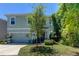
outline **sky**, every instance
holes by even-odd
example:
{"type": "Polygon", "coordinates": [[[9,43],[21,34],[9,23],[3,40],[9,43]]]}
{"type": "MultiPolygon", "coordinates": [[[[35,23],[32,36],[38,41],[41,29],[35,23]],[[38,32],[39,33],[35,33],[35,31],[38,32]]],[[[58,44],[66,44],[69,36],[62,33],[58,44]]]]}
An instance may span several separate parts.
{"type": "MultiPolygon", "coordinates": [[[[30,13],[33,13],[34,7],[38,6],[40,4],[38,3],[0,3],[0,18],[5,19],[6,19],[5,14],[16,14],[21,13],[19,14],[23,13],[21,14],[25,13],[23,14],[28,13],[26,14],[30,13]]],[[[54,3],[42,3],[43,7],[44,5],[45,14],[49,16],[50,15],[56,12],[57,12],[58,8],[58,4],[54,3]]]]}

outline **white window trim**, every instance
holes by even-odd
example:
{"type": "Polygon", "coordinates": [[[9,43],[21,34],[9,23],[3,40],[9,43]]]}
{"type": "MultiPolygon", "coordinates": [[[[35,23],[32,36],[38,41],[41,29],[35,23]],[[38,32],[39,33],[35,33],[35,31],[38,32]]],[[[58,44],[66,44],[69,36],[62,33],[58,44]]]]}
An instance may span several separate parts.
{"type": "Polygon", "coordinates": [[[15,16],[11,16],[10,19],[10,25],[12,26],[16,25],[16,17],[15,16]],[[12,25],[11,22],[11,18],[15,18],[15,24],[12,25]]]}

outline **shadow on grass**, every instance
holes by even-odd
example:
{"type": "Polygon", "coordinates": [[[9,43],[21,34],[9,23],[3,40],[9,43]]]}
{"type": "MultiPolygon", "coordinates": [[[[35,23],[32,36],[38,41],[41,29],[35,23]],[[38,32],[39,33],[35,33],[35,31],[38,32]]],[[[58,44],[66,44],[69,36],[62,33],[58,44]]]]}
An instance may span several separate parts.
{"type": "Polygon", "coordinates": [[[75,52],[76,55],[73,56],[79,56],[79,52],[75,52]]]}

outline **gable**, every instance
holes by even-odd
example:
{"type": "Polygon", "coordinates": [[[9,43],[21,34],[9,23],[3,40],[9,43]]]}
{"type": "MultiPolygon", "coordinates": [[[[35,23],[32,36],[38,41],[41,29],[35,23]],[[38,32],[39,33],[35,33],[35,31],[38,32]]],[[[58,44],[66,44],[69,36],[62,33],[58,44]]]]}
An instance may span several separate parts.
{"type": "Polygon", "coordinates": [[[28,20],[26,15],[7,15],[7,23],[8,27],[13,28],[24,28],[28,27],[28,20]],[[15,19],[15,25],[12,25],[11,22],[11,18],[14,17],[15,19]]]}

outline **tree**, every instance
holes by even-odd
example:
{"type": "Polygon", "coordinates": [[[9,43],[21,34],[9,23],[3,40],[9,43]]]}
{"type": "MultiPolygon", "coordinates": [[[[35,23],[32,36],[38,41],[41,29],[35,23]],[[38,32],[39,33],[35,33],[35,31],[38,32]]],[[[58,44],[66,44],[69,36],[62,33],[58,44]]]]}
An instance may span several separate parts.
{"type": "Polygon", "coordinates": [[[35,32],[36,34],[36,39],[39,39],[40,41],[40,36],[41,38],[45,31],[44,28],[46,21],[45,23],[46,19],[45,21],[44,9],[42,5],[40,5],[36,7],[33,14],[28,17],[29,20],[31,25],[31,32],[35,32]]]}
{"type": "Polygon", "coordinates": [[[64,44],[72,46],[77,46],[79,42],[79,16],[78,18],[79,14],[79,5],[78,7],[79,4],[66,4],[64,3],[60,5],[60,8],[58,12],[57,17],[59,18],[61,27],[61,33],[63,40],[63,44],[64,44]],[[64,6],[64,7],[63,8],[63,6],[64,6]]]}
{"type": "Polygon", "coordinates": [[[58,23],[55,14],[54,14],[51,17],[52,18],[52,24],[53,24],[54,32],[52,33],[53,34],[53,38],[57,42],[59,41],[60,37],[62,36],[60,35],[60,28],[58,23]],[[55,36],[57,36],[55,37],[55,36]],[[53,33],[54,33],[54,34],[53,33]]]}

